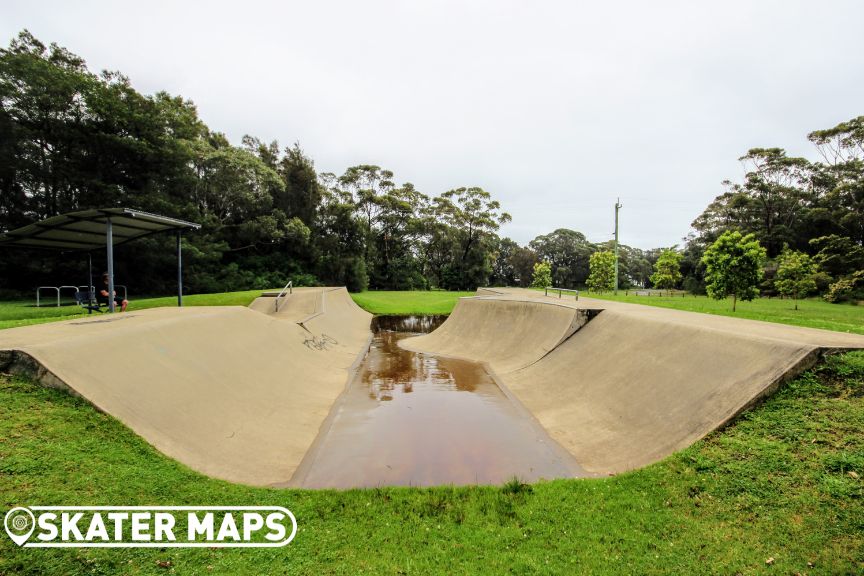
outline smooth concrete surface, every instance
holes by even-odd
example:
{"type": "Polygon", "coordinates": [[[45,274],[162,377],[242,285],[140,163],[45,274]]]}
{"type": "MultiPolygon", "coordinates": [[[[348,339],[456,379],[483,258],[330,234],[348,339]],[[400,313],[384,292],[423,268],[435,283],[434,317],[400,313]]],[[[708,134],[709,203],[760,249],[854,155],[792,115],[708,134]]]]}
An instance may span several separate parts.
{"type": "Polygon", "coordinates": [[[815,361],[822,352],[864,347],[864,336],[585,298],[547,297],[536,291],[512,289],[483,289],[476,297],[460,301],[450,318],[435,333],[402,341],[401,345],[411,350],[483,361],[509,391],[538,419],[549,435],[571,453],[585,470],[598,474],[618,473],[652,463],[690,444],[719,427],[815,361]],[[560,340],[565,319],[551,320],[562,314],[542,310],[546,308],[599,311],[593,319],[571,335],[560,340]],[[540,355],[551,342],[556,342],[553,351],[540,355]]]}
{"type": "Polygon", "coordinates": [[[433,332],[401,343],[402,347],[414,351],[432,351],[436,354],[490,363],[497,372],[507,372],[525,367],[539,360],[585,324],[587,317],[583,310],[565,305],[527,300],[512,300],[460,298],[450,317],[443,325],[433,332]]]}
{"type": "MultiPolygon", "coordinates": [[[[370,344],[370,315],[356,306],[344,288],[298,288],[283,300],[277,313],[273,296],[259,298],[249,307],[160,308],[0,330],[0,369],[30,373],[45,384],[68,389],[124,423],[159,450],[198,471],[219,478],[254,485],[287,485],[334,412],[334,405],[354,375],[370,344]]],[[[600,300],[548,297],[531,290],[482,289],[476,297],[461,299],[450,318],[432,334],[398,341],[408,350],[481,362],[506,395],[519,403],[588,475],[615,473],[646,465],[688,445],[722,425],[829,351],[864,347],[864,336],[600,300]]]]}
{"type": "Polygon", "coordinates": [[[317,435],[335,400],[343,392],[359,359],[365,354],[371,334],[369,327],[371,316],[355,305],[343,287],[295,290],[278,314],[266,313],[266,301],[255,305],[265,313],[242,307],[196,307],[151,309],[3,330],[0,335],[0,369],[30,372],[46,384],[65,387],[89,400],[99,409],[114,416],[162,452],[207,475],[255,486],[287,483],[317,435]],[[311,315],[317,315],[311,326],[285,319],[311,315]],[[328,320],[328,309],[339,317],[328,320]]]}
{"type": "Polygon", "coordinates": [[[260,297],[254,300],[248,307],[254,310],[285,320],[297,322],[321,310],[323,291],[315,289],[298,288],[293,292],[278,299],[279,303],[279,309],[277,314],[276,305],[277,299],[273,297],[260,297]]]}

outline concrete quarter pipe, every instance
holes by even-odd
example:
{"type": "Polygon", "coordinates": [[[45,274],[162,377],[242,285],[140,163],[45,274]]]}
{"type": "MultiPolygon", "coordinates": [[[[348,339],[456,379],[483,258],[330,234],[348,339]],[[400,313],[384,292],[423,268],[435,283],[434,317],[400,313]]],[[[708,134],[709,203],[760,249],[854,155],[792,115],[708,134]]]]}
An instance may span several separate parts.
{"type": "Polygon", "coordinates": [[[449,320],[434,333],[400,342],[403,347],[424,352],[485,361],[492,372],[539,421],[553,439],[570,452],[586,471],[596,474],[616,473],[647,465],[695,442],[774,390],[786,379],[813,365],[821,353],[864,347],[864,336],[583,298],[577,301],[546,297],[531,290],[480,290],[477,297],[461,299],[449,320]],[[592,311],[587,317],[579,318],[580,311],[592,311]]]}

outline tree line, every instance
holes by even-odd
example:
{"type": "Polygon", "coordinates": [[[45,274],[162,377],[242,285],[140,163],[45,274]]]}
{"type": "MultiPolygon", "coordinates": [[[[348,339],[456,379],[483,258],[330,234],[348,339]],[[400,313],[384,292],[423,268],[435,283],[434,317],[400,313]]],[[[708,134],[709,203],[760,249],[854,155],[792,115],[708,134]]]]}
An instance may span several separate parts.
{"type": "MultiPolygon", "coordinates": [[[[489,192],[478,187],[459,186],[430,198],[408,182],[398,182],[392,172],[373,165],[352,166],[340,175],[317,173],[312,159],[296,144],[287,147],[246,135],[238,147],[202,122],[192,101],[163,92],[148,96],[137,92],[120,72],[92,73],[81,58],[56,44],[46,45],[24,30],[0,54],[0,231],[6,231],[62,213],[96,207],[130,207],[201,223],[202,230],[184,238],[186,285],[194,293],[280,286],[290,279],[296,284],[338,284],[358,291],[366,288],[415,289],[434,287],[465,289],[486,284],[492,272],[499,225],[511,219],[489,192]]],[[[0,289],[25,292],[40,284],[84,282],[83,256],[42,254],[5,250],[0,263],[0,289]]],[[[158,293],[171,289],[172,239],[155,236],[117,247],[117,275],[140,293],[158,293]]],[[[105,261],[101,254],[93,254],[98,264],[105,261]]]]}
{"type": "Polygon", "coordinates": [[[806,135],[821,159],[815,162],[799,157],[791,157],[783,148],[753,148],[740,158],[745,170],[744,179],[739,182],[724,181],[725,189],[692,224],[694,232],[688,237],[682,264],[691,283],[697,288],[704,285],[705,266],[701,261],[705,251],[725,233],[735,230],[752,236],[765,250],[764,277],[759,287],[763,294],[783,293],[784,280],[782,270],[794,264],[811,268],[812,287],[804,291],[823,293],[830,302],[864,298],[864,115],[826,129],[816,130],[806,135]]]}
{"type": "MultiPolygon", "coordinates": [[[[185,286],[193,293],[279,286],[285,283],[346,285],[351,289],[469,289],[489,284],[529,284],[533,263],[545,258],[555,263],[556,283],[581,284],[587,277],[587,255],[598,249],[577,232],[563,229],[538,237],[526,248],[496,233],[511,218],[489,192],[475,186],[459,186],[434,196],[425,195],[409,182],[398,180],[392,171],[371,164],[348,167],[342,174],[318,173],[312,160],[297,143],[286,147],[246,135],[238,147],[202,122],[192,101],[163,92],[146,96],[136,91],[121,72],[92,73],[82,58],[55,44],[46,45],[24,30],[0,54],[0,231],[6,231],[62,213],[96,207],[130,207],[201,223],[201,231],[185,237],[185,286]]],[[[84,256],[5,250],[0,261],[0,290],[25,292],[40,284],[84,283],[84,256]]],[[[174,281],[172,239],[155,236],[117,247],[117,275],[139,293],[167,292],[174,281]]],[[[635,279],[651,273],[642,251],[625,249],[625,261],[635,279]]],[[[93,259],[99,267],[104,257],[96,253],[93,259]]]]}
{"type": "MultiPolygon", "coordinates": [[[[583,288],[590,282],[590,260],[607,261],[612,242],[592,243],[579,231],[561,228],[522,245],[497,233],[511,218],[491,193],[476,186],[458,186],[430,197],[387,169],[371,164],[348,167],[342,174],[319,173],[309,155],[297,144],[285,146],[246,135],[238,146],[202,122],[192,101],[164,92],[143,96],[121,72],[93,73],[81,58],[56,44],[46,45],[24,30],[0,54],[0,231],[10,230],[57,214],[86,208],[126,206],[201,223],[203,229],[184,238],[186,285],[191,293],[277,287],[285,283],[346,285],[351,289],[469,289],[486,285],[531,285],[535,264],[546,262],[551,283],[564,288],[583,288]]],[[[864,117],[809,134],[823,162],[790,157],[780,148],[750,150],[743,158],[745,177],[740,183],[724,182],[725,189],[695,221],[685,245],[645,250],[619,245],[620,287],[681,287],[696,292],[706,291],[705,251],[729,230],[750,234],[766,249],[762,292],[774,293],[778,262],[785,249],[807,255],[817,271],[813,290],[849,296],[860,291],[864,265],[864,117]]],[[[4,250],[0,263],[0,290],[23,292],[41,284],[83,283],[83,256],[4,250]]],[[[117,274],[139,294],[168,292],[174,280],[172,239],[155,236],[117,247],[117,274]]],[[[102,254],[93,254],[98,267],[102,254]]]]}

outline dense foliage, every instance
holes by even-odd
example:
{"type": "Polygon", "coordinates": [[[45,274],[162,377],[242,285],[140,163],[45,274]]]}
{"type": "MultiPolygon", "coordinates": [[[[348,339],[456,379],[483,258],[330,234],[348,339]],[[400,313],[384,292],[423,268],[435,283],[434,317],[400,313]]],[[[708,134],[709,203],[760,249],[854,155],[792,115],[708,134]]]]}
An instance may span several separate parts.
{"type": "Polygon", "coordinates": [[[531,287],[536,288],[544,289],[553,285],[552,280],[551,267],[548,262],[539,262],[534,265],[531,287]]]}
{"type": "Polygon", "coordinates": [[[603,292],[615,289],[615,257],[613,252],[609,251],[599,251],[592,254],[589,259],[589,263],[590,273],[587,282],[587,286],[591,291],[598,292],[603,292]]]}
{"type": "Polygon", "coordinates": [[[783,251],[778,259],[778,265],[775,282],[776,287],[779,293],[795,300],[795,308],[798,309],[797,300],[816,290],[816,266],[808,255],[802,252],[787,249],[783,251]]]}
{"type": "Polygon", "coordinates": [[[676,287],[680,284],[682,277],[680,270],[680,266],[682,255],[675,250],[667,249],[662,252],[655,263],[654,268],[654,273],[650,278],[654,287],[661,289],[672,289],[676,287]]]}
{"type": "MultiPolygon", "coordinates": [[[[697,257],[725,231],[733,229],[752,234],[766,248],[769,259],[776,259],[786,246],[811,256],[823,275],[817,281],[818,289],[838,293],[838,298],[864,298],[864,288],[857,279],[864,266],[864,115],[827,129],[811,132],[808,136],[823,160],[818,162],[790,156],[781,148],[754,148],[740,159],[746,170],[741,183],[723,182],[727,190],[715,199],[693,223],[694,232],[688,243],[689,275],[698,283],[703,272],[697,257]]],[[[770,293],[775,291],[774,281],[770,278],[761,288],[770,293]]]]}
{"type": "MultiPolygon", "coordinates": [[[[351,166],[340,176],[317,173],[312,161],[297,144],[285,148],[247,135],[238,147],[205,125],[190,101],[161,92],[148,97],[137,92],[125,76],[116,72],[91,73],[81,58],[54,44],[46,46],[25,30],[0,55],[0,231],[6,231],[65,212],[96,207],[131,207],[202,223],[202,231],[186,237],[186,285],[192,293],[281,286],[290,278],[297,284],[343,284],[356,291],[366,288],[412,289],[436,286],[451,289],[473,288],[488,283],[497,257],[498,227],[511,219],[489,193],[477,187],[458,187],[431,199],[407,183],[397,185],[393,173],[372,165],[351,166]]],[[[28,290],[40,284],[85,283],[86,256],[5,250],[0,261],[0,290],[28,290]]],[[[153,237],[117,248],[117,276],[141,293],[169,291],[174,280],[172,239],[153,237]]],[[[104,255],[94,252],[97,269],[104,266],[104,255]]]]}
{"type": "MultiPolygon", "coordinates": [[[[499,227],[511,219],[489,192],[477,187],[458,187],[431,198],[382,167],[369,164],[349,167],[341,174],[318,173],[310,156],[297,144],[285,147],[247,135],[238,146],[204,124],[191,101],[162,92],[143,96],[119,72],[92,73],[81,58],[54,44],[46,46],[24,30],[0,55],[0,233],[64,212],[95,207],[132,207],[202,223],[203,228],[185,238],[185,287],[193,293],[282,286],[289,279],[298,284],[339,284],[356,291],[367,288],[396,290],[437,288],[467,290],[486,285],[531,286],[535,263],[548,262],[553,286],[578,289],[588,285],[591,255],[612,249],[612,242],[592,243],[579,231],[562,228],[536,237],[525,246],[498,235],[499,227]]],[[[776,260],[786,246],[812,258],[816,289],[833,301],[864,298],[864,116],[809,135],[823,162],[790,157],[780,148],[752,149],[742,159],[746,173],[741,183],[724,182],[726,188],[693,223],[694,230],[684,246],[646,250],[619,245],[619,287],[651,286],[705,292],[704,251],[729,229],[752,235],[766,248],[768,259],[762,293],[775,294],[776,260]]],[[[3,250],[0,260],[0,291],[28,292],[40,284],[85,283],[86,255],[3,250]]],[[[117,276],[138,295],[170,292],[174,283],[172,238],[155,236],[117,247],[117,276]]],[[[92,253],[97,271],[105,265],[103,253],[92,253]]]]}

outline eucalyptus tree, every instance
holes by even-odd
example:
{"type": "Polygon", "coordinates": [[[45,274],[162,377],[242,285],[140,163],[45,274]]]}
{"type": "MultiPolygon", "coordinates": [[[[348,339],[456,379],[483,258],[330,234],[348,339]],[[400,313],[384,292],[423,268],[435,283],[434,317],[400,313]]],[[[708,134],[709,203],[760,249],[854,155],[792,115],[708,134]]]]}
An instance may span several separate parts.
{"type": "Polygon", "coordinates": [[[313,161],[302,149],[298,142],[286,149],[277,164],[276,170],[281,177],[284,184],[284,192],[277,189],[274,198],[274,206],[282,210],[290,216],[299,218],[308,226],[313,226],[322,195],[313,161]]]}
{"type": "Polygon", "coordinates": [[[419,214],[422,233],[418,241],[418,249],[419,263],[423,274],[430,286],[441,287],[446,286],[445,277],[449,271],[456,243],[456,238],[449,226],[437,217],[437,204],[431,202],[427,205],[422,207],[419,214]]]}
{"type": "Polygon", "coordinates": [[[368,276],[363,255],[365,244],[365,229],[363,221],[357,216],[354,200],[350,193],[339,188],[336,177],[330,173],[324,173],[319,176],[319,187],[321,195],[313,236],[316,259],[314,270],[317,276],[327,284],[344,285],[351,291],[360,291],[368,288],[368,276]]]}
{"type": "Polygon", "coordinates": [[[419,238],[424,233],[423,212],[429,201],[428,197],[421,193],[410,183],[406,183],[401,186],[387,191],[376,199],[378,210],[373,238],[376,243],[376,257],[371,275],[375,287],[390,289],[412,289],[428,287],[428,283],[422,274],[419,259],[419,238]]]}
{"type": "Polygon", "coordinates": [[[517,247],[510,256],[510,260],[515,276],[515,281],[518,286],[526,287],[530,284],[533,267],[539,260],[538,256],[532,249],[525,247],[517,247]]]}
{"type": "Polygon", "coordinates": [[[367,238],[365,243],[364,254],[368,266],[370,258],[370,248],[373,243],[372,239],[373,225],[376,217],[380,211],[380,198],[395,187],[393,180],[393,172],[374,165],[356,165],[348,168],[338,180],[339,186],[351,193],[357,210],[363,215],[366,225],[367,238]]]}
{"type": "Polygon", "coordinates": [[[491,286],[512,286],[516,284],[517,273],[514,266],[513,259],[514,253],[521,248],[516,242],[509,238],[499,238],[494,251],[494,258],[491,276],[489,281],[491,286]]]}
{"type": "Polygon", "coordinates": [[[529,243],[529,247],[536,253],[538,258],[550,263],[553,280],[557,286],[571,288],[583,285],[587,280],[589,273],[589,257],[596,249],[581,232],[564,228],[560,228],[546,235],[537,236],[529,243]]]}
{"type": "Polygon", "coordinates": [[[497,232],[501,224],[511,221],[511,215],[502,211],[499,201],[493,200],[490,193],[479,187],[462,187],[448,191],[433,199],[433,206],[435,217],[442,222],[453,236],[454,252],[452,260],[442,272],[444,287],[455,289],[472,289],[486,284],[492,271],[497,232]]]}
{"type": "Polygon", "coordinates": [[[54,44],[48,48],[25,29],[0,54],[0,111],[6,132],[3,137],[1,182],[3,227],[12,227],[28,220],[50,217],[76,207],[75,197],[85,189],[86,182],[81,179],[76,166],[86,149],[89,117],[87,101],[99,84],[98,78],[88,70],[83,59],[54,44]]]}
{"type": "Polygon", "coordinates": [[[825,176],[824,183],[825,192],[821,204],[827,214],[825,220],[837,228],[823,235],[837,234],[850,238],[859,246],[864,245],[864,116],[859,116],[829,129],[811,132],[807,137],[815,146],[825,161],[820,167],[825,176]]]}
{"type": "Polygon", "coordinates": [[[813,167],[806,159],[788,156],[782,148],[754,148],[739,159],[745,168],[744,183],[723,182],[728,190],[713,201],[706,210],[692,224],[702,237],[705,245],[715,241],[724,230],[737,229],[754,233],[767,250],[769,256],[776,256],[786,244],[799,246],[802,242],[800,231],[806,226],[808,213],[816,199],[813,184],[813,167]]]}

